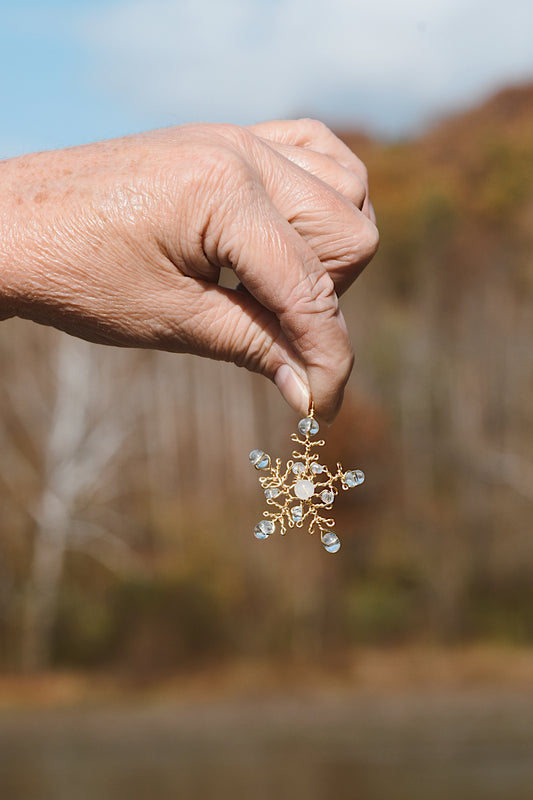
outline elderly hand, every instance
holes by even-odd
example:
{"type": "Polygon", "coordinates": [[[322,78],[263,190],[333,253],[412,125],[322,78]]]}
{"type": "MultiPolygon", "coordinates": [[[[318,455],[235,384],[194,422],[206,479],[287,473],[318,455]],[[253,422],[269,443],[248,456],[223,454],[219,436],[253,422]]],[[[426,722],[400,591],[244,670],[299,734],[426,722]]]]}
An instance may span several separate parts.
{"type": "Polygon", "coordinates": [[[318,415],[331,420],[338,409],[354,357],[337,299],[376,252],[378,237],[369,204],[366,171],[361,162],[320,122],[302,120],[293,122],[272,122],[244,128],[228,125],[187,125],[69,149],[35,154],[0,162],[0,316],[16,315],[53,326],[95,342],[185,352],[232,361],[273,379],[288,402],[299,412],[307,413],[310,392],[318,415]],[[241,283],[238,290],[218,286],[221,266],[232,268],[241,283]]]}

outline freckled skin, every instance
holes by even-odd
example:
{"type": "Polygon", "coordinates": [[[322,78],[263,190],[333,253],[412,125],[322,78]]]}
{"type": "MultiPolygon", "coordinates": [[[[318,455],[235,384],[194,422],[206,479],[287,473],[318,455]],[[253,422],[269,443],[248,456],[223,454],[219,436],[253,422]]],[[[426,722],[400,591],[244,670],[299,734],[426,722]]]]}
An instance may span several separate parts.
{"type": "Polygon", "coordinates": [[[235,362],[275,380],[288,402],[304,413],[311,392],[318,414],[331,419],[337,411],[354,358],[337,300],[371,259],[379,239],[369,203],[366,168],[323,124],[310,120],[265,123],[247,128],[228,125],[194,125],[160,130],[86,146],[36,154],[0,162],[0,318],[18,315],[96,342],[186,352],[235,362]],[[239,292],[218,286],[220,267],[233,268],[242,286],[239,292]]]}

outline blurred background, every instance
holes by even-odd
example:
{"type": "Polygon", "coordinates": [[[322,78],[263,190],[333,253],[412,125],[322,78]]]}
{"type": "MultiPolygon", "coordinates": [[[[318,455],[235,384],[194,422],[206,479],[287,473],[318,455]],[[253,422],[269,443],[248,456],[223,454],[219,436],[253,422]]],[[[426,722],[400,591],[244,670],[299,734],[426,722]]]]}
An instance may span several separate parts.
{"type": "Polygon", "coordinates": [[[182,797],[329,798],[531,798],[533,790],[533,58],[533,6],[525,0],[376,2],[372,4],[341,0],[156,0],[0,2],[0,158],[197,120],[249,123],[274,117],[315,116],[330,124],[367,164],[381,233],[380,253],[342,302],[356,352],[356,365],[341,414],[327,433],[326,461],[365,469],[366,484],[339,498],[335,516],[343,549],[333,556],[302,531],[258,543],[251,533],[263,510],[263,496],[246,456],[256,446],[286,459],[297,420],[268,382],[229,365],[181,356],[97,347],[15,319],[0,325],[0,789],[6,798],[182,797]]]}

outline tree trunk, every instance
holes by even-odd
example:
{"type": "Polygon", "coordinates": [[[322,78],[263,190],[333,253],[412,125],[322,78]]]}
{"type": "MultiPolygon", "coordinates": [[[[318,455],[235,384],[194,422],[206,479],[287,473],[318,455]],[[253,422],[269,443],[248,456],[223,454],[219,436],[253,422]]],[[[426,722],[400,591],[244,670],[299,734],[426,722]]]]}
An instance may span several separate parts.
{"type": "Polygon", "coordinates": [[[64,507],[48,490],[43,496],[40,509],[37,515],[39,521],[37,534],[35,540],[31,571],[27,588],[21,658],[22,668],[27,672],[35,672],[48,668],[51,662],[53,629],[55,622],[69,528],[69,521],[64,507]]]}

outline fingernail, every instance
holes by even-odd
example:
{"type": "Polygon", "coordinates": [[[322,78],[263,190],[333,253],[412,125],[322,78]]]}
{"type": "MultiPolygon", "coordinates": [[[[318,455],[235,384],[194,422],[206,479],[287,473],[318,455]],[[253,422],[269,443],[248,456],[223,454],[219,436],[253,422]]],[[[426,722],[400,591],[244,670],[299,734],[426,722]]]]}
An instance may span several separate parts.
{"type": "Polygon", "coordinates": [[[370,218],[372,222],[373,222],[375,226],[377,223],[377,219],[374,207],[373,206],[372,202],[369,201],[369,208],[370,218]]]}
{"type": "Polygon", "coordinates": [[[307,414],[310,397],[309,391],[304,382],[290,366],[286,364],[282,364],[278,369],[275,376],[274,381],[279,390],[286,401],[292,408],[301,413],[307,414]]]}

